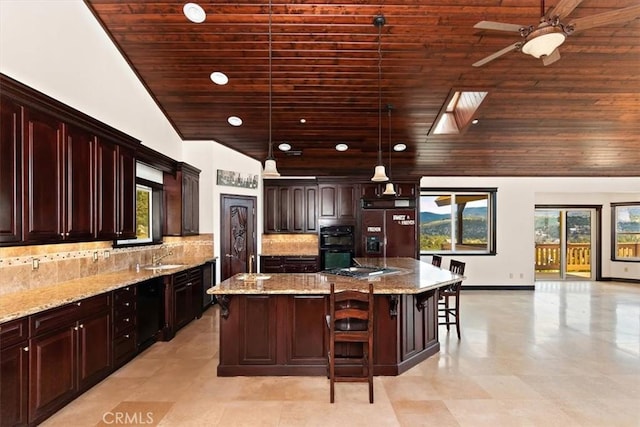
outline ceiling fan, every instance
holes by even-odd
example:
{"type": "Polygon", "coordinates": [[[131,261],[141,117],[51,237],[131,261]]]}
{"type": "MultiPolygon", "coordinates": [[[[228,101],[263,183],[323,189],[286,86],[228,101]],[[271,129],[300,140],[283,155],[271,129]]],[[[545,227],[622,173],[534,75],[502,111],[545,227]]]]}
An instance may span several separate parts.
{"type": "Polygon", "coordinates": [[[501,56],[513,51],[520,51],[526,54],[542,59],[543,65],[549,65],[560,59],[559,46],[563,44],[567,37],[577,31],[617,23],[630,21],[640,16],[640,5],[632,6],[581,18],[577,18],[564,25],[562,21],[584,0],[560,0],[555,7],[545,12],[544,0],[541,0],[541,17],[538,26],[529,26],[489,21],[481,21],[473,26],[478,29],[503,31],[519,33],[523,39],[474,63],[473,67],[479,67],[501,56]]]}

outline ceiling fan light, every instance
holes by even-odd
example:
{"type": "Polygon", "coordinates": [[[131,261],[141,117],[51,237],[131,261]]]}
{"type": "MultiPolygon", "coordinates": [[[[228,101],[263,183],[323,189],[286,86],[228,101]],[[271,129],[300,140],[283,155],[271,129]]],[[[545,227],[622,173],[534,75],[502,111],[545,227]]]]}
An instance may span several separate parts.
{"type": "Polygon", "coordinates": [[[271,178],[280,177],[280,173],[278,172],[275,159],[271,158],[268,158],[265,162],[264,169],[262,175],[263,178],[271,178]]]}
{"type": "Polygon", "coordinates": [[[390,182],[386,184],[384,192],[381,194],[386,195],[396,195],[396,192],[393,183],[390,182]]]}
{"type": "Polygon", "coordinates": [[[374,175],[371,179],[371,181],[376,182],[384,182],[389,180],[389,179],[386,174],[385,167],[384,165],[376,165],[374,171],[374,175]]]}
{"type": "Polygon", "coordinates": [[[539,58],[551,55],[559,46],[563,44],[566,38],[566,35],[560,27],[544,27],[533,32],[529,37],[530,37],[521,48],[523,53],[539,58]]]}

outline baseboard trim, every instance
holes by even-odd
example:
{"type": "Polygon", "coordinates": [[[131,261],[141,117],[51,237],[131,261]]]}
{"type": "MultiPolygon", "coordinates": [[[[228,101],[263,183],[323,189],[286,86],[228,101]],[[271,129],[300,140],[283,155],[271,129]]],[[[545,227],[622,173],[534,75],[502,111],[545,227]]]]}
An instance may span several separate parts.
{"type": "Polygon", "coordinates": [[[618,282],[635,283],[640,284],[640,279],[620,278],[611,277],[607,277],[605,278],[601,278],[601,281],[614,281],[618,282]]]}
{"type": "Polygon", "coordinates": [[[517,285],[484,285],[464,286],[464,285],[460,288],[463,290],[522,290],[531,291],[535,290],[535,285],[523,285],[525,286],[517,285]]]}

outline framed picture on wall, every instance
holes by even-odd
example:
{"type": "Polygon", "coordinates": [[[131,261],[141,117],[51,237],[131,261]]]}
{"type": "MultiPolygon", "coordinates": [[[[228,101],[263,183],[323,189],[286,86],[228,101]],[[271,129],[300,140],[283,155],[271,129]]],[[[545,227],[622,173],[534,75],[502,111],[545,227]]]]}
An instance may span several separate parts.
{"type": "Polygon", "coordinates": [[[258,187],[258,174],[254,174],[242,172],[229,171],[217,169],[217,185],[239,187],[245,188],[249,188],[253,189],[258,187]]]}

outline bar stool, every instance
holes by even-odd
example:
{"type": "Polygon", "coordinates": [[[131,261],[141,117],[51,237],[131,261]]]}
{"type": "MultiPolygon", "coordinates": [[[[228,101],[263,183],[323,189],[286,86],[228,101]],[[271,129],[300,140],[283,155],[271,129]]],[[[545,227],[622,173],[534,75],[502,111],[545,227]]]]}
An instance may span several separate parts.
{"type": "MultiPolygon", "coordinates": [[[[461,339],[460,328],[460,293],[462,281],[457,282],[452,284],[439,290],[438,311],[439,325],[446,325],[448,332],[450,329],[450,325],[455,325],[457,333],[458,339],[461,339]],[[451,302],[453,299],[453,305],[451,302]]],[[[457,260],[451,260],[449,270],[455,274],[464,275],[465,267],[465,263],[457,260]]]]}
{"type": "Polygon", "coordinates": [[[442,256],[434,254],[432,257],[431,264],[438,267],[441,267],[442,261],[442,256]]]}
{"type": "Polygon", "coordinates": [[[330,288],[330,312],[326,319],[329,329],[329,345],[328,362],[330,385],[330,402],[334,403],[335,382],[369,382],[369,402],[374,403],[373,382],[373,329],[374,321],[373,300],[373,284],[369,282],[368,291],[348,290],[336,292],[333,282],[330,288]],[[360,343],[362,348],[362,352],[347,351],[356,355],[336,354],[336,346],[339,342],[349,345],[360,343]],[[340,374],[336,374],[336,362],[339,366],[339,371],[346,371],[340,374]],[[357,362],[356,373],[354,373],[353,364],[357,362]]]}

